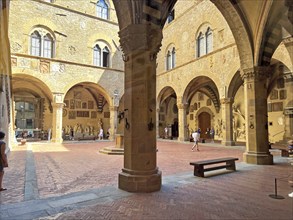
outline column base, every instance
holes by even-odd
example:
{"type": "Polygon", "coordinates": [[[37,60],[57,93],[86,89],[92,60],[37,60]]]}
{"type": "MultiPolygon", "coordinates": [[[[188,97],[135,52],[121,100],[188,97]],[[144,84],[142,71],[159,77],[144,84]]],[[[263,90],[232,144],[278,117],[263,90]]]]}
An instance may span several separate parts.
{"type": "Polygon", "coordinates": [[[61,139],[53,139],[52,137],[51,142],[56,143],[62,143],[63,141],[62,137],[61,139]]]}
{"type": "Polygon", "coordinates": [[[243,154],[243,158],[245,162],[250,164],[265,165],[273,165],[273,157],[269,152],[267,153],[260,153],[250,152],[246,152],[243,154]]]}
{"type": "Polygon", "coordinates": [[[223,141],[222,139],[221,143],[222,145],[227,146],[235,146],[235,141],[223,141]]]}
{"type": "Polygon", "coordinates": [[[119,177],[118,184],[119,189],[124,190],[130,192],[146,192],[146,193],[150,192],[159,191],[161,188],[162,183],[161,185],[162,180],[161,175],[162,177],[161,173],[162,172],[157,169],[153,171],[145,171],[147,172],[141,171],[135,171],[126,169],[122,169],[122,173],[119,173],[119,177]]]}

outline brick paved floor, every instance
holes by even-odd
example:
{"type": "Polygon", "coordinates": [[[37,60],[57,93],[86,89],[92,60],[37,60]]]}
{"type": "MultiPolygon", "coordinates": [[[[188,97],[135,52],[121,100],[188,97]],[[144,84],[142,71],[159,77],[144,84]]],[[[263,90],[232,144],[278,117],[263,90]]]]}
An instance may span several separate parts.
{"type": "Polygon", "coordinates": [[[118,174],[123,166],[123,156],[111,156],[98,153],[99,149],[108,146],[114,146],[113,142],[103,141],[105,142],[89,142],[65,143],[61,145],[46,143],[34,143],[27,146],[19,146],[14,149],[9,157],[10,165],[5,174],[4,183],[8,190],[0,194],[0,220],[2,215],[3,219],[14,219],[12,213],[7,212],[18,205],[25,208],[31,202],[42,204],[60,199],[64,204],[58,209],[50,205],[51,211],[42,212],[24,211],[25,215],[17,219],[167,219],[293,219],[293,199],[287,196],[293,189],[286,180],[278,180],[278,186],[279,194],[285,196],[283,200],[272,199],[268,195],[274,193],[274,177],[287,177],[293,170],[288,164],[287,160],[279,156],[281,152],[275,151],[273,153],[276,165],[270,166],[263,166],[249,165],[242,162],[242,155],[245,147],[223,147],[218,144],[200,144],[200,152],[191,152],[192,143],[182,143],[167,141],[158,141],[157,164],[163,175],[163,185],[161,191],[153,193],[143,194],[128,193],[119,197],[124,191],[117,191],[118,174]],[[240,159],[236,164],[237,172],[211,171],[207,178],[193,177],[193,168],[188,162],[221,157],[232,156],[240,159]],[[27,167],[27,153],[30,149],[33,153],[34,159],[34,167],[37,185],[38,198],[31,201],[25,201],[25,190],[27,167]],[[88,198],[94,198],[91,202],[81,203],[77,198],[84,201],[88,198]],[[86,198],[77,197],[75,193],[86,196],[86,198]],[[98,190],[94,196],[91,190],[98,190]],[[102,191],[107,194],[101,196],[102,191]]]}

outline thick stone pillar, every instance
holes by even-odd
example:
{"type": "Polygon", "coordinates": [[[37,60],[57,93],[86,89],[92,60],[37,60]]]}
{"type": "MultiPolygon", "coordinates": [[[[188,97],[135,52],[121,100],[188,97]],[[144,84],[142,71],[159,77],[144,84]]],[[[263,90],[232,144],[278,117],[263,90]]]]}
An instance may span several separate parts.
{"type": "Polygon", "coordinates": [[[269,69],[265,67],[255,67],[255,68],[243,70],[241,74],[244,81],[244,90],[246,129],[246,151],[244,154],[244,160],[248,163],[253,164],[268,165],[273,164],[273,157],[269,151],[268,131],[267,92],[267,87],[266,80],[269,73],[269,69]]]}
{"type": "Polygon", "coordinates": [[[52,103],[53,112],[52,131],[52,137],[51,141],[57,143],[61,143],[63,142],[62,135],[62,126],[63,108],[64,104],[62,100],[62,94],[55,94],[54,97],[54,103],[52,103]]]}
{"type": "Polygon", "coordinates": [[[233,146],[235,145],[235,141],[233,139],[233,118],[232,105],[234,101],[233,99],[229,98],[223,98],[225,99],[221,99],[222,116],[223,122],[222,135],[223,133],[222,143],[223,145],[228,146],[233,146]]]}
{"type": "Polygon", "coordinates": [[[187,127],[187,119],[186,112],[187,104],[183,104],[179,103],[177,104],[178,110],[178,125],[179,135],[178,140],[181,141],[186,141],[188,140],[188,136],[186,131],[187,127]]]}
{"type": "MultiPolygon", "coordinates": [[[[113,141],[115,138],[116,131],[117,127],[117,121],[118,111],[118,107],[116,106],[110,106],[110,126],[109,131],[110,133],[109,140],[113,141]]],[[[106,130],[105,132],[107,132],[106,130]]]]}
{"type": "Polygon", "coordinates": [[[156,148],[156,55],[161,44],[162,36],[162,32],[160,28],[147,24],[133,24],[123,29],[119,32],[121,45],[123,49],[124,54],[123,58],[125,62],[125,100],[124,104],[126,109],[124,118],[125,122],[124,135],[124,167],[119,175],[119,188],[131,192],[150,192],[160,190],[161,186],[161,173],[157,167],[156,148]]]}

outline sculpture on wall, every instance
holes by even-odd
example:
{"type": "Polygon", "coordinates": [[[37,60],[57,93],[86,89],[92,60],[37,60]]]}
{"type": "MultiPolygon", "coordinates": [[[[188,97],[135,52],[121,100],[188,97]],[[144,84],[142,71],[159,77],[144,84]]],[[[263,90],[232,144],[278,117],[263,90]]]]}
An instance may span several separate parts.
{"type": "Polygon", "coordinates": [[[246,137],[245,118],[244,114],[241,111],[239,107],[239,106],[234,105],[232,106],[233,112],[233,138],[236,142],[236,138],[237,139],[245,140],[246,137]],[[241,125],[243,126],[240,126],[241,125]]]}
{"type": "Polygon", "coordinates": [[[102,127],[103,129],[103,123],[101,118],[99,118],[98,123],[98,129],[99,131],[102,127]]]}
{"type": "Polygon", "coordinates": [[[222,124],[222,119],[218,119],[216,127],[216,133],[219,138],[222,138],[222,126],[223,122],[222,124]]]}

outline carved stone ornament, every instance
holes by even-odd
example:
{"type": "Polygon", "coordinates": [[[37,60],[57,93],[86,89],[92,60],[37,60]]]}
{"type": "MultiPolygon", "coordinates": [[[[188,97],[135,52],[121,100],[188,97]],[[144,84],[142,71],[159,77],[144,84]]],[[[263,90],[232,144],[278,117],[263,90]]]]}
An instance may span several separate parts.
{"type": "MultiPolygon", "coordinates": [[[[128,55],[133,52],[136,51],[140,50],[145,51],[150,51],[150,60],[156,59],[156,55],[159,51],[161,46],[162,37],[162,29],[158,27],[153,27],[146,24],[133,24],[119,32],[121,46],[124,53],[124,57],[127,58],[128,55]]],[[[124,59],[125,60],[127,61],[127,59],[124,59]]]]}
{"type": "Polygon", "coordinates": [[[220,100],[221,104],[230,104],[234,102],[233,98],[224,98],[220,100]]]}
{"type": "Polygon", "coordinates": [[[71,46],[68,47],[68,50],[71,55],[74,55],[76,52],[76,48],[75,47],[71,45],[71,46]]]}
{"type": "Polygon", "coordinates": [[[15,57],[11,57],[11,65],[13,66],[17,66],[17,58],[15,57]]]}
{"type": "Polygon", "coordinates": [[[50,63],[46,61],[40,61],[40,72],[43,73],[49,73],[50,71],[50,63]]]}
{"type": "Polygon", "coordinates": [[[269,77],[269,76],[271,72],[272,71],[270,67],[260,66],[261,67],[257,67],[245,69],[241,71],[241,76],[244,81],[247,80],[263,80],[269,77]]]}
{"type": "Polygon", "coordinates": [[[12,50],[12,52],[17,52],[21,50],[22,48],[22,47],[19,43],[15,42],[12,42],[11,46],[12,50]]]}

